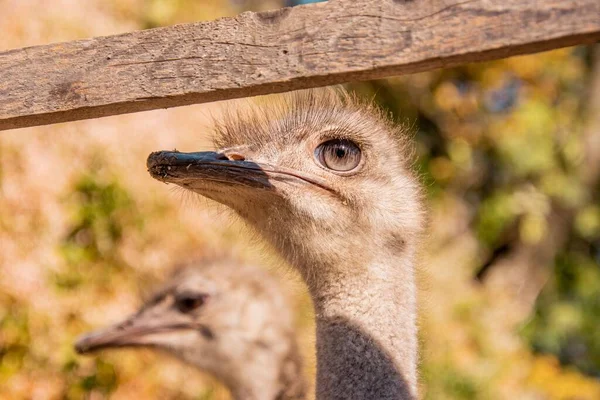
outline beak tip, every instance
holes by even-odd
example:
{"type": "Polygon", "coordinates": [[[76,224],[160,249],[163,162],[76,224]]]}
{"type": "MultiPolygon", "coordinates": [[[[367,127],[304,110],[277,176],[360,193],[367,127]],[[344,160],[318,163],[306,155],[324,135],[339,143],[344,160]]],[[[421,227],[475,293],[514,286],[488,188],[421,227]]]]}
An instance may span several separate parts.
{"type": "Polygon", "coordinates": [[[152,170],[153,168],[154,167],[162,161],[164,160],[164,151],[157,151],[150,153],[150,154],[147,159],[147,163],[146,163],[148,170],[152,170]]]}
{"type": "Polygon", "coordinates": [[[87,353],[89,349],[85,342],[84,338],[80,338],[82,339],[78,339],[74,344],[73,347],[76,353],[80,355],[87,353]]]}
{"type": "Polygon", "coordinates": [[[92,332],[93,333],[89,333],[83,334],[76,338],[75,342],[73,345],[75,352],[80,355],[87,354],[95,350],[98,346],[98,339],[96,333],[92,332]]]}
{"type": "Polygon", "coordinates": [[[166,166],[164,166],[168,164],[168,157],[169,152],[163,151],[156,151],[158,152],[153,152],[148,156],[146,165],[149,173],[154,179],[159,179],[165,176],[166,172],[166,166]]]}

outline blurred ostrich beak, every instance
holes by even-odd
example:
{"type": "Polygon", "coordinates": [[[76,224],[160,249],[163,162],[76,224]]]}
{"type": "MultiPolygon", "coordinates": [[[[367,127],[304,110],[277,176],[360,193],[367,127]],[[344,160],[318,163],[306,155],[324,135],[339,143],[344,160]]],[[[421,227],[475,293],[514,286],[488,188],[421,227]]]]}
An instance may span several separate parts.
{"type": "Polygon", "coordinates": [[[75,350],[80,354],[88,353],[108,348],[150,346],[155,346],[160,344],[159,337],[171,332],[196,328],[193,324],[184,322],[171,317],[150,312],[145,312],[136,314],[118,324],[82,335],[77,340],[75,344],[75,350]]]}

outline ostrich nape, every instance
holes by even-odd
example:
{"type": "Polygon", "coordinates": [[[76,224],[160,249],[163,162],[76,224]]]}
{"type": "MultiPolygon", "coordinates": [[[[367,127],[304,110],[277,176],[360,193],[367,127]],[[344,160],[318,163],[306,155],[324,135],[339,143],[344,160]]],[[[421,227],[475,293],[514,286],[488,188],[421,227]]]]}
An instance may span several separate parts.
{"type": "Polygon", "coordinates": [[[76,341],[75,348],[78,353],[84,354],[106,349],[144,347],[162,350],[220,379],[230,390],[235,399],[265,400],[280,400],[304,399],[306,391],[301,362],[294,332],[293,316],[287,300],[275,280],[259,268],[226,259],[196,261],[178,267],[172,277],[141,306],[139,310],[121,322],[109,327],[85,334],[76,341]]]}
{"type": "Polygon", "coordinates": [[[317,320],[317,399],[353,398],[358,399],[411,399],[416,397],[417,376],[416,301],[414,277],[415,256],[424,224],[420,185],[412,172],[409,141],[405,130],[392,124],[379,109],[339,91],[319,89],[281,95],[248,110],[225,111],[223,119],[215,123],[216,151],[187,153],[162,151],[150,154],[147,164],[151,176],[163,182],[172,183],[228,206],[261,234],[304,278],[313,299],[317,320]]]}

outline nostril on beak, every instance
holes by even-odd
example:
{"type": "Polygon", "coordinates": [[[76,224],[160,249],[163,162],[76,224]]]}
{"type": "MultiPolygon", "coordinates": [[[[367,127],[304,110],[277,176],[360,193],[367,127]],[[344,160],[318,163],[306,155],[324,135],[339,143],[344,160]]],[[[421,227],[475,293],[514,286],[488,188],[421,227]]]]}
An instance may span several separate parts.
{"type": "Polygon", "coordinates": [[[245,161],[245,156],[240,153],[231,151],[226,151],[228,152],[221,153],[218,157],[218,159],[222,160],[239,161],[245,161]]]}
{"type": "Polygon", "coordinates": [[[246,158],[242,155],[237,153],[233,153],[228,155],[229,159],[235,161],[244,161],[245,159],[246,158]]]}

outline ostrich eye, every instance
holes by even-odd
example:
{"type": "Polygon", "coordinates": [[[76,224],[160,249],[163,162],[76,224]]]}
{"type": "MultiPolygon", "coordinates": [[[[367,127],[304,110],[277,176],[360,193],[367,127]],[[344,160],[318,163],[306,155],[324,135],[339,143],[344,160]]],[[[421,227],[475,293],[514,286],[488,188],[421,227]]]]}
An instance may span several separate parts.
{"type": "Polygon", "coordinates": [[[320,144],[315,150],[315,155],[320,164],[329,169],[334,171],[345,172],[349,171],[357,167],[361,159],[361,150],[354,142],[344,139],[333,139],[320,144]]]}
{"type": "Polygon", "coordinates": [[[175,305],[178,310],[183,313],[188,313],[202,306],[206,301],[208,297],[206,294],[185,294],[177,297],[175,301],[175,305]]]}

